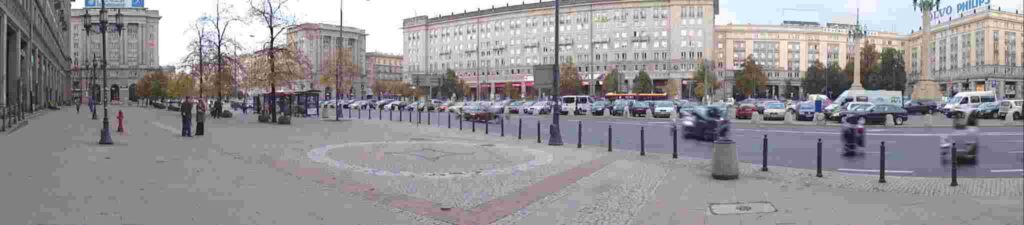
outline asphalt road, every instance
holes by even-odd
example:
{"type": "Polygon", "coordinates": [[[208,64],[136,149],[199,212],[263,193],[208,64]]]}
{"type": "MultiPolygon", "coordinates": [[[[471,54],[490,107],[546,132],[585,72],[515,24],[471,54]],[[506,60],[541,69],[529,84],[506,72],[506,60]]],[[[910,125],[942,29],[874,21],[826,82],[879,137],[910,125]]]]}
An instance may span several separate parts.
{"type": "MultiPolygon", "coordinates": [[[[793,125],[768,125],[761,127],[749,124],[735,123],[732,128],[731,136],[736,143],[738,159],[744,162],[760,164],[762,160],[763,138],[768,135],[768,165],[812,169],[816,168],[816,142],[821,138],[823,170],[828,170],[861,174],[878,174],[881,141],[886,143],[886,175],[894,176],[950,177],[951,165],[940,157],[939,135],[951,133],[953,128],[869,127],[865,154],[851,157],[841,155],[841,145],[838,127],[820,127],[793,125]]],[[[641,127],[644,131],[644,150],[648,152],[672,153],[671,120],[642,120],[619,118],[562,116],[560,126],[563,143],[568,147],[576,146],[578,140],[577,136],[582,136],[582,145],[593,146],[608,146],[608,127],[612,128],[612,145],[614,151],[641,151],[641,127]],[[582,120],[582,135],[577,131],[582,120]]],[[[958,177],[1021,177],[1024,173],[1024,127],[983,127],[977,164],[961,164],[958,168],[958,177]]],[[[522,139],[536,141],[538,122],[542,141],[547,143],[552,116],[513,115],[504,122],[505,138],[517,138],[520,120],[522,120],[522,139]]],[[[702,158],[712,158],[712,143],[689,139],[680,139],[677,151],[682,156],[702,158]]],[[[448,127],[448,113],[410,113],[406,111],[402,113],[404,123],[426,126],[429,118],[430,126],[448,127]]],[[[399,121],[398,112],[356,110],[358,117],[399,121]]],[[[489,135],[500,136],[502,124],[499,120],[488,124],[476,123],[476,132],[481,133],[489,131],[489,135]]],[[[473,123],[464,120],[461,128],[467,132],[472,132],[473,123]]],[[[459,120],[452,114],[451,119],[452,129],[459,129],[459,120]]]]}

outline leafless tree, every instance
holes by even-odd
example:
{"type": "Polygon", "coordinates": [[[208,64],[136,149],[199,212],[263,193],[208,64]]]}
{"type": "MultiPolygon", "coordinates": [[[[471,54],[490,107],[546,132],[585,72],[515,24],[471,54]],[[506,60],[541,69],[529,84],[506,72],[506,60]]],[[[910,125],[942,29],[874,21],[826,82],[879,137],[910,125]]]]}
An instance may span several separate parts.
{"type": "Polygon", "coordinates": [[[240,43],[229,35],[229,31],[232,25],[243,22],[243,19],[235,14],[233,5],[227,4],[222,4],[220,0],[217,0],[214,15],[203,17],[205,22],[213,29],[213,33],[211,37],[211,42],[212,46],[215,50],[216,70],[216,74],[214,77],[215,87],[217,90],[217,97],[218,101],[222,100],[225,92],[230,90],[234,82],[233,77],[229,72],[225,70],[225,52],[229,52],[236,53],[241,47],[240,43]]]}
{"type": "MultiPolygon", "coordinates": [[[[285,15],[286,7],[288,0],[249,0],[250,6],[249,15],[265,26],[268,30],[268,39],[265,47],[269,58],[269,81],[271,88],[271,95],[269,105],[276,106],[276,86],[277,81],[276,60],[276,53],[278,48],[275,42],[279,36],[284,32],[287,26],[294,24],[294,18],[285,15]]],[[[271,119],[272,122],[277,122],[277,112],[276,107],[270,107],[271,119]]]]}

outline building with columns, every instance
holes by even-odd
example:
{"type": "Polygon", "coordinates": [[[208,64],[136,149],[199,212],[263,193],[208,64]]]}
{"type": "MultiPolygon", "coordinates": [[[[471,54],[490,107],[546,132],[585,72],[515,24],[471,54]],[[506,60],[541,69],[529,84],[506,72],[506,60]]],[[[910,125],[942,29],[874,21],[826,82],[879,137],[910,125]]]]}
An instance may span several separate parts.
{"type": "MultiPolygon", "coordinates": [[[[120,101],[128,101],[130,90],[146,73],[160,71],[159,58],[159,22],[161,18],[158,11],[145,8],[131,7],[107,6],[111,22],[115,22],[113,16],[119,12],[123,15],[124,28],[119,32],[113,31],[107,34],[107,87],[101,88],[110,92],[110,99],[115,102],[120,101]]],[[[87,7],[86,9],[72,9],[71,14],[70,54],[73,74],[73,79],[80,82],[79,87],[93,87],[84,95],[93,96],[102,84],[103,74],[102,69],[98,68],[94,70],[95,66],[102,66],[103,55],[102,42],[102,34],[95,32],[87,33],[83,23],[83,14],[88,10],[90,17],[91,23],[98,23],[99,9],[87,7]],[[91,78],[95,74],[95,81],[91,78]]]]}
{"type": "Polygon", "coordinates": [[[69,80],[70,58],[68,48],[70,3],[69,1],[47,1],[9,0],[0,4],[0,40],[0,114],[4,114],[0,130],[6,129],[16,120],[11,117],[23,118],[24,113],[40,110],[52,102],[58,103],[69,103],[71,91],[71,80],[69,80]]]}
{"type": "MultiPolygon", "coordinates": [[[[325,90],[324,95],[333,97],[333,91],[327,90],[325,86],[319,83],[321,75],[334,76],[334,74],[326,74],[334,68],[323,68],[327,65],[334,65],[327,61],[333,59],[332,55],[344,44],[344,48],[352,49],[352,61],[356,65],[366,65],[366,39],[367,33],[362,29],[351,27],[344,27],[344,35],[336,25],[317,23],[304,23],[296,25],[287,28],[286,33],[288,46],[295,47],[302,58],[301,63],[307,67],[306,79],[295,81],[292,89],[300,91],[307,90],[325,90]]],[[[360,66],[358,75],[353,76],[359,78],[354,81],[352,90],[342,90],[344,95],[363,96],[371,92],[367,77],[366,66],[360,66]]]]}
{"type": "MultiPolygon", "coordinates": [[[[717,11],[717,0],[677,0],[655,1],[631,0],[578,0],[561,2],[560,58],[557,62],[575,64],[583,79],[588,85],[592,78],[600,83],[604,75],[615,68],[623,75],[625,84],[630,86],[640,71],[646,71],[658,87],[663,89],[672,80],[691,79],[702,61],[710,57],[712,51],[714,15],[717,11]]],[[[533,65],[554,64],[554,2],[546,1],[501,7],[434,17],[418,16],[403,20],[404,41],[403,76],[438,76],[451,69],[484,98],[501,92],[508,81],[528,95],[535,95],[533,65]]]]}
{"type": "MultiPolygon", "coordinates": [[[[931,40],[931,69],[930,78],[938,83],[940,91],[946,95],[964,91],[995,91],[998,96],[1005,98],[1021,98],[1024,85],[1024,36],[1024,12],[1014,12],[1004,11],[997,8],[979,7],[972,10],[965,10],[961,16],[945,20],[939,19],[933,22],[931,29],[933,36],[931,40]]],[[[904,57],[908,76],[908,82],[912,84],[918,81],[921,69],[919,53],[921,32],[913,32],[907,38],[907,50],[904,57]]]]}

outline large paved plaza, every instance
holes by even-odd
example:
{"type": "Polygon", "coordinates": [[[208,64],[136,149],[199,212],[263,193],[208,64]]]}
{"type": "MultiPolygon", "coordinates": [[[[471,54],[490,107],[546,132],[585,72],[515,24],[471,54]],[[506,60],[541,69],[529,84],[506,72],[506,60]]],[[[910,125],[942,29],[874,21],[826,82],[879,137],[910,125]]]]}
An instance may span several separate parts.
{"type": "MultiPolygon", "coordinates": [[[[290,125],[259,124],[253,115],[238,115],[234,118],[208,120],[206,137],[180,138],[180,118],[176,112],[146,108],[113,106],[111,112],[125,111],[127,132],[114,134],[115,145],[97,145],[99,120],[90,120],[87,111],[77,114],[72,107],[39,115],[18,131],[0,136],[0,215],[1,224],[1020,224],[1024,219],[1024,189],[1021,177],[985,178],[961,177],[957,187],[950,187],[948,176],[890,176],[883,185],[875,174],[842,172],[831,166],[819,179],[813,170],[771,166],[768,172],[759,171],[761,165],[741,163],[741,179],[724,182],[710,178],[710,162],[697,154],[684,154],[677,160],[665,151],[652,151],[641,157],[628,140],[610,152],[596,141],[577,148],[571,131],[565,132],[566,146],[555,147],[536,143],[533,129],[518,141],[515,128],[507,128],[501,138],[499,126],[450,128],[437,116],[431,125],[390,121],[377,118],[334,121],[300,117],[290,125]]],[[[700,145],[691,145],[687,151],[700,152],[700,145]]]]}

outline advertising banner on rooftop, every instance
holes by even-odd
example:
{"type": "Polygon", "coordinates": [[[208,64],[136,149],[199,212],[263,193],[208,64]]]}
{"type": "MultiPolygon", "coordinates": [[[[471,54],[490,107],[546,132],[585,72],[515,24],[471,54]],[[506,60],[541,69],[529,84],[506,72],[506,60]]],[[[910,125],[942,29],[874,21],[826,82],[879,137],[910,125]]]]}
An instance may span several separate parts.
{"type": "Polygon", "coordinates": [[[103,7],[110,8],[145,8],[144,4],[145,0],[85,0],[84,8],[99,8],[103,7]]]}

